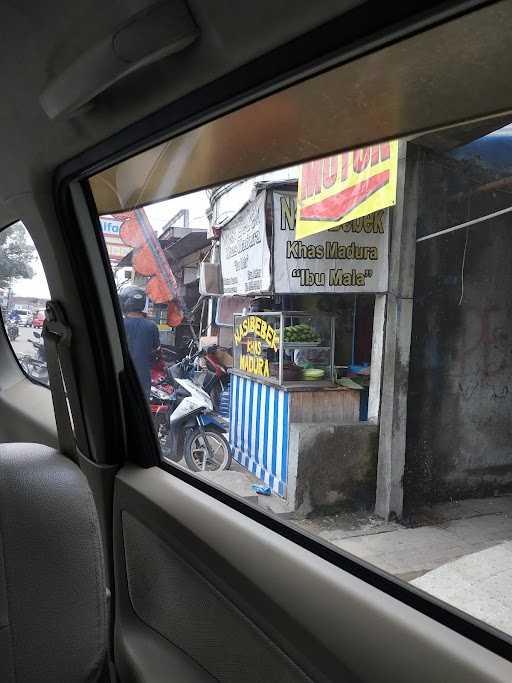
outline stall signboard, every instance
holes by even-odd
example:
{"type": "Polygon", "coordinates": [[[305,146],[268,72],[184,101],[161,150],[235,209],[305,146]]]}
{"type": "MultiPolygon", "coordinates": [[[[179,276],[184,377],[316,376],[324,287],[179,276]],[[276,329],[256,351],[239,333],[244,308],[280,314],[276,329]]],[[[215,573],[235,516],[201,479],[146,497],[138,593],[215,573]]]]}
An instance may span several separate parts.
{"type": "Polygon", "coordinates": [[[262,191],[240,211],[222,228],[220,241],[221,247],[221,264],[224,295],[243,295],[264,293],[270,291],[271,280],[270,273],[270,252],[266,235],[266,225],[265,208],[266,192],[262,191]]]}
{"type": "Polygon", "coordinates": [[[308,162],[302,165],[300,169],[298,188],[296,235],[297,240],[344,224],[396,204],[396,195],[398,156],[398,141],[391,141],[308,162]]]}
{"type": "Polygon", "coordinates": [[[339,293],[375,293],[388,291],[388,279],[389,219],[388,210],[380,210],[339,225],[326,231],[299,239],[296,236],[296,212],[297,194],[293,192],[274,191],[272,199],[273,207],[273,265],[274,291],[278,294],[339,293]]]}
{"type": "Polygon", "coordinates": [[[233,338],[234,344],[234,359],[236,368],[246,373],[265,378],[270,377],[269,361],[264,352],[268,348],[277,353],[279,349],[279,333],[270,322],[256,315],[250,315],[243,317],[237,317],[235,321],[233,338]]]}

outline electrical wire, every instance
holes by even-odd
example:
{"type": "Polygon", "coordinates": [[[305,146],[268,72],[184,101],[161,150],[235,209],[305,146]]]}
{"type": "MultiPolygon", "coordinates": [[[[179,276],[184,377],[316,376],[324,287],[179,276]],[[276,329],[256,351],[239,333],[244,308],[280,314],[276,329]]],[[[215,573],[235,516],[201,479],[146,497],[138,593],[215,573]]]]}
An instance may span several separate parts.
{"type": "Polygon", "coordinates": [[[449,228],[444,229],[424,236],[416,239],[417,243],[432,239],[443,235],[481,223],[506,214],[512,212],[512,206],[491,213],[468,221],[449,228]]]}

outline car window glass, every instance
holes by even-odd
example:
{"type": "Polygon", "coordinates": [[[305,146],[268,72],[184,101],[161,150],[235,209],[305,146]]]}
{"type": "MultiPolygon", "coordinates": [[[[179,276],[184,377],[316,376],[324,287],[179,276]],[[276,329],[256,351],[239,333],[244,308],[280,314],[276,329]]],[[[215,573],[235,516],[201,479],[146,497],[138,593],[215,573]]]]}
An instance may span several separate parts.
{"type": "MultiPolygon", "coordinates": [[[[507,633],[512,635],[512,602],[507,598],[512,556],[512,468],[510,415],[512,410],[511,307],[512,125],[511,121],[492,119],[407,140],[392,140],[297,163],[287,167],[141,206],[134,202],[119,209],[121,193],[116,194],[109,214],[106,190],[117,174],[142,188],[147,167],[137,156],[93,179],[102,209],[100,221],[124,316],[126,338],[151,413],[163,460],[187,469],[342,551],[353,555],[507,633]]],[[[160,156],[149,176],[160,196],[175,170],[169,144],[167,166],[160,156]]],[[[208,154],[198,142],[194,155],[208,154]]]]}
{"type": "Polygon", "coordinates": [[[14,352],[24,372],[32,379],[48,386],[48,376],[42,331],[44,319],[44,308],[49,297],[48,287],[41,261],[29,233],[20,220],[0,232],[0,291],[2,318],[6,334],[14,352]]]}

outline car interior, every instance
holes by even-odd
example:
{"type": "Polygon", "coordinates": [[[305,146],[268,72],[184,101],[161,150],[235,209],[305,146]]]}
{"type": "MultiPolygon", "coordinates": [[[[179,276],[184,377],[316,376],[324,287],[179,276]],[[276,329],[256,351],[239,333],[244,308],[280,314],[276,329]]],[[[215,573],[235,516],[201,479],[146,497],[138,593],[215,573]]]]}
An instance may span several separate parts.
{"type": "Polygon", "coordinates": [[[338,548],[270,510],[233,494],[211,481],[161,458],[145,397],[129,353],[117,291],[100,225],[100,216],[117,214],[334,154],[391,140],[453,147],[512,122],[511,60],[512,2],[469,0],[386,4],[360,0],[233,3],[226,0],[21,1],[2,3],[0,80],[4,94],[1,110],[0,228],[23,225],[42,265],[49,292],[43,333],[48,365],[46,379],[30,377],[4,330],[0,335],[0,681],[7,683],[103,681],[114,683],[310,681],[326,682],[501,682],[512,681],[512,635],[349,551],[338,548]]]}

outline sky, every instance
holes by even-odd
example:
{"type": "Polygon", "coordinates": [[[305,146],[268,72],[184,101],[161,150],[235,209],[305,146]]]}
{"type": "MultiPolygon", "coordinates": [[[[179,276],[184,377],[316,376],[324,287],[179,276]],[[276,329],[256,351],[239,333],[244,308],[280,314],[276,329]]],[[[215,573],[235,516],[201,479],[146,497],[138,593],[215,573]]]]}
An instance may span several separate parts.
{"type": "MultiPolygon", "coordinates": [[[[14,296],[35,297],[49,300],[50,296],[46,279],[41,261],[35,250],[35,246],[27,230],[26,235],[27,242],[31,244],[34,248],[35,257],[31,263],[34,274],[31,279],[15,279],[13,283],[13,290],[14,296]]],[[[19,222],[23,225],[21,221],[19,222]]]]}
{"type": "Polygon", "coordinates": [[[38,297],[38,298],[49,299],[50,297],[46,279],[41,261],[38,258],[33,261],[32,266],[34,270],[34,277],[31,279],[16,279],[13,288],[15,296],[38,297]]]}
{"type": "Polygon", "coordinates": [[[184,209],[188,209],[189,213],[189,227],[193,229],[202,229],[207,230],[209,225],[206,213],[209,207],[209,201],[205,190],[186,195],[161,202],[145,207],[146,213],[154,229],[160,234],[165,225],[175,214],[184,209]]]}

